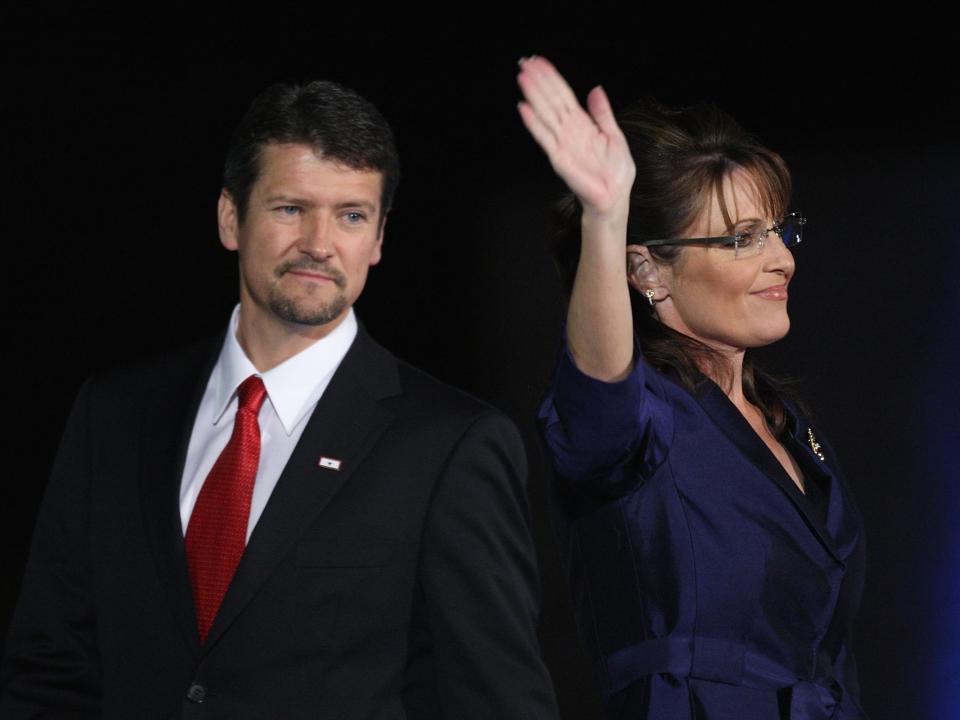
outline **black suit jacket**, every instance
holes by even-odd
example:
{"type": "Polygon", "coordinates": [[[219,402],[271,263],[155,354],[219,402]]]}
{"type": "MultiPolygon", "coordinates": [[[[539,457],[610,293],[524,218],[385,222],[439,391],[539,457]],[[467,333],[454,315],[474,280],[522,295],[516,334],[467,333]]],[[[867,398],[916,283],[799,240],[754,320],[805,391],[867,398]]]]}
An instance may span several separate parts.
{"type": "Polygon", "coordinates": [[[555,718],[552,685],[538,652],[536,561],[527,525],[524,450],[513,424],[501,414],[398,361],[361,330],[315,410],[258,523],[205,644],[198,642],[177,501],[186,448],[197,409],[221,339],[86,382],[70,417],[41,510],[19,602],[9,634],[3,673],[3,718],[42,717],[182,718],[555,718]],[[318,466],[320,456],[341,460],[339,471],[318,466]]]}

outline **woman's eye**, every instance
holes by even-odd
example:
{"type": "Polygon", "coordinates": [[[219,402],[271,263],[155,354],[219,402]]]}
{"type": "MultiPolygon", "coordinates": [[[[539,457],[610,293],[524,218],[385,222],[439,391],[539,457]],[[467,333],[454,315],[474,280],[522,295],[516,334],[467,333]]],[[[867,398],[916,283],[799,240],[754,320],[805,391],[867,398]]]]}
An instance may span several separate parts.
{"type": "Polygon", "coordinates": [[[763,225],[758,225],[746,227],[737,233],[737,247],[750,247],[760,240],[765,235],[763,225]]]}

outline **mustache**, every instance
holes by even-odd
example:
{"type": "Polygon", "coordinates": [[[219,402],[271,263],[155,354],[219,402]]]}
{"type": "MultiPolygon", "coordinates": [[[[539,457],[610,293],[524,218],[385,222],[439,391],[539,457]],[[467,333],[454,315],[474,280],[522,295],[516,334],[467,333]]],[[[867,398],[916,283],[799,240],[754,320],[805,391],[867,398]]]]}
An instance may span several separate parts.
{"type": "Polygon", "coordinates": [[[327,263],[318,263],[306,258],[305,259],[285,261],[274,269],[274,274],[278,278],[290,271],[303,271],[322,274],[332,279],[336,286],[341,289],[345,288],[347,280],[345,275],[338,269],[327,263]]]}

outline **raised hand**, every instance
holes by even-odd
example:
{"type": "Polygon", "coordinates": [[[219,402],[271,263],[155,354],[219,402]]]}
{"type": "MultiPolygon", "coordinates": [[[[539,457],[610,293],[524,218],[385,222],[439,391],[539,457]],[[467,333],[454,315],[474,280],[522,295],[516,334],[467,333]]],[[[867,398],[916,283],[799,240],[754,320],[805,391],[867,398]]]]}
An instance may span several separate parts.
{"type": "Polygon", "coordinates": [[[588,112],[581,107],[570,87],[549,61],[538,56],[521,60],[517,81],[526,99],[519,104],[519,112],[526,127],[546,153],[554,169],[579,199],[583,209],[581,220],[581,252],[568,310],[566,332],[569,349],[577,366],[586,374],[603,381],[612,382],[624,379],[633,367],[633,327],[626,269],[626,237],[630,193],[636,170],[627,142],[615,119],[604,91],[596,86],[587,97],[588,112]]]}
{"type": "Polygon", "coordinates": [[[629,194],[635,175],[635,167],[626,141],[616,121],[605,93],[601,87],[595,87],[587,97],[588,112],[582,108],[568,84],[548,60],[537,56],[521,60],[517,81],[526,100],[517,106],[525,126],[546,153],[553,168],[580,200],[586,214],[607,215],[616,214],[625,216],[629,205],[629,194]]]}

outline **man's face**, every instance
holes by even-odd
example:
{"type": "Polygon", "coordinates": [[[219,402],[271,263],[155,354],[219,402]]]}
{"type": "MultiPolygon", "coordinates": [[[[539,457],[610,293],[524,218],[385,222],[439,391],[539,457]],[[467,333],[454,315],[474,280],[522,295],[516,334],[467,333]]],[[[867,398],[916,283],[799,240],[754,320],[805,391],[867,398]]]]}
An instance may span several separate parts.
{"type": "Polygon", "coordinates": [[[325,326],[331,331],[361,294],[370,267],[380,261],[383,224],[380,220],[382,175],[379,171],[355,170],[317,156],[309,145],[270,143],[260,153],[260,176],[251,191],[246,216],[240,223],[233,200],[226,191],[221,195],[219,209],[221,243],[228,249],[239,251],[241,308],[244,315],[259,323],[270,323],[291,332],[301,332],[301,326],[325,326]]]}

